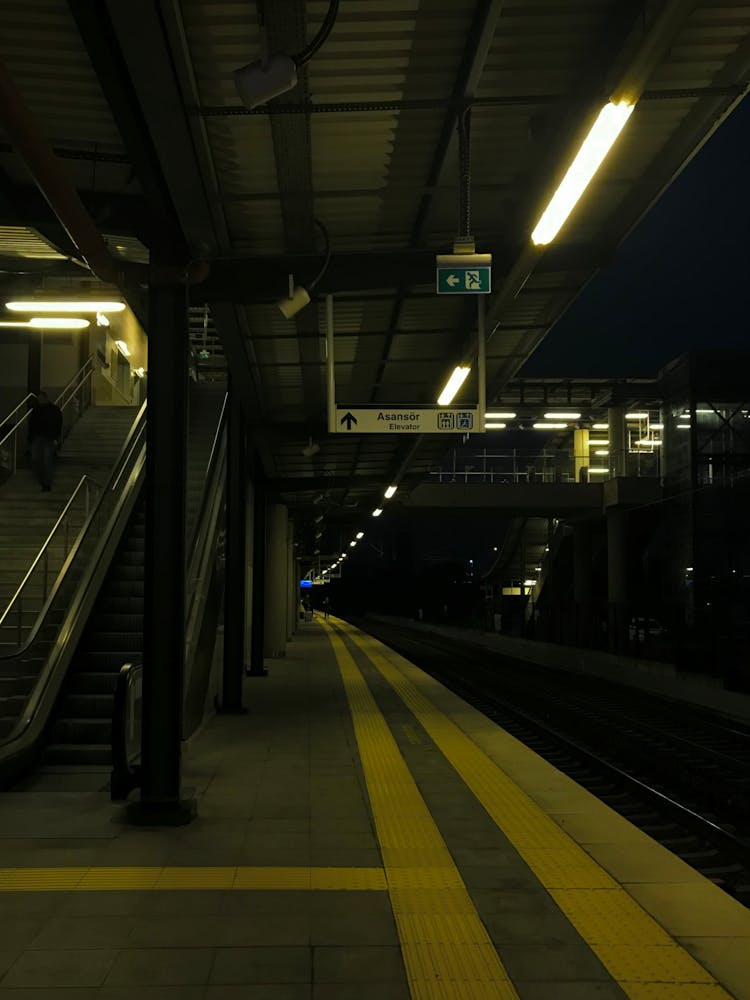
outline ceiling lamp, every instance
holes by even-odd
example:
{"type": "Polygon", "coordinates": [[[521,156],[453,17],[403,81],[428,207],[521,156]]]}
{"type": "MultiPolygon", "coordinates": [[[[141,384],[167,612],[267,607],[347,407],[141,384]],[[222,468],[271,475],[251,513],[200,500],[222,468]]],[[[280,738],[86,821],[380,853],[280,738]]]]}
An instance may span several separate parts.
{"type": "Polygon", "coordinates": [[[358,541],[364,537],[364,533],[363,531],[359,531],[355,536],[358,541]]]}
{"type": "Polygon", "coordinates": [[[129,348],[125,341],[120,340],[116,340],[115,343],[118,348],[124,357],[129,357],[131,353],[129,348]]]}
{"type": "Polygon", "coordinates": [[[94,313],[111,313],[120,312],[125,309],[125,303],[113,301],[84,301],[11,301],[6,303],[6,308],[14,312],[69,313],[73,312],[94,313]]]}
{"type": "Polygon", "coordinates": [[[89,327],[89,321],[81,318],[63,317],[35,317],[29,320],[0,321],[0,327],[6,328],[25,329],[54,330],[80,330],[89,327]]]}
{"type": "Polygon", "coordinates": [[[532,425],[533,429],[542,430],[561,430],[567,428],[567,423],[555,422],[546,423],[544,422],[537,422],[532,425]]]}
{"type": "Polygon", "coordinates": [[[593,430],[609,430],[609,423],[595,423],[591,425],[593,430]]]}
{"type": "Polygon", "coordinates": [[[576,420],[581,418],[581,412],[548,412],[544,414],[544,420],[576,420]]]}
{"type": "Polygon", "coordinates": [[[372,513],[372,517],[378,518],[383,512],[383,508],[375,508],[372,513]]]}
{"type": "Polygon", "coordinates": [[[295,284],[293,275],[289,274],[289,288],[288,295],[277,300],[276,305],[286,319],[291,319],[306,306],[311,302],[310,293],[324,275],[329,265],[331,253],[331,247],[327,229],[320,220],[314,218],[314,224],[322,231],[325,241],[325,257],[323,265],[316,276],[304,286],[295,284]]]}
{"type": "Polygon", "coordinates": [[[603,107],[560,184],[532,233],[531,240],[536,246],[549,244],[555,237],[599,168],[632,113],[634,105],[622,102],[616,104],[610,101],[603,107]]]}
{"type": "Polygon", "coordinates": [[[242,103],[251,110],[292,89],[297,85],[297,70],[310,61],[327,39],[335,23],[340,0],[330,0],[328,11],[316,36],[301,52],[294,56],[279,54],[257,60],[235,71],[234,76],[235,85],[242,103]]]}
{"type": "Polygon", "coordinates": [[[507,425],[503,422],[489,421],[485,421],[485,429],[488,430],[501,429],[505,429],[507,425]]]}
{"type": "Polygon", "coordinates": [[[447,406],[452,402],[455,396],[470,372],[470,366],[464,366],[458,365],[454,370],[437,399],[438,405],[447,406]]]}
{"type": "Polygon", "coordinates": [[[495,420],[514,419],[517,415],[515,412],[495,411],[485,412],[485,420],[495,420]]]}
{"type": "Polygon", "coordinates": [[[385,499],[391,499],[395,494],[397,492],[398,486],[394,484],[388,486],[384,492],[385,499]]]}
{"type": "Polygon", "coordinates": [[[629,412],[631,413],[626,413],[625,418],[627,420],[643,420],[648,419],[648,412],[629,412]]]}

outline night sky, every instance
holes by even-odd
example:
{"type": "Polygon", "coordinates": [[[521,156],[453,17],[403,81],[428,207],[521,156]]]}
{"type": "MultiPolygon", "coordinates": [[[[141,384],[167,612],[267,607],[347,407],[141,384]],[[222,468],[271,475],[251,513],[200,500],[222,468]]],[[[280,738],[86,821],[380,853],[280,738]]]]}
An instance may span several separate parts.
{"type": "Polygon", "coordinates": [[[694,348],[749,348],[750,257],[750,97],[734,111],[621,246],[610,264],[601,270],[549,334],[522,371],[524,376],[651,376],[672,359],[694,348]]]}

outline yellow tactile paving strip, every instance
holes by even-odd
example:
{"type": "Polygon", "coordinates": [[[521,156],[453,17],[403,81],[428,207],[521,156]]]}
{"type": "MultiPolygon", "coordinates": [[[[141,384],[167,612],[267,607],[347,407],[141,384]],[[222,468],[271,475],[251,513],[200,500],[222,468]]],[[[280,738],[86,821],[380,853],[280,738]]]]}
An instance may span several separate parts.
{"type": "Polygon", "coordinates": [[[411,996],[416,1000],[490,1000],[517,1000],[518,996],[501,962],[449,852],[388,727],[347,647],[328,625],[324,624],[335,654],[347,696],[381,850],[411,996]]]}
{"type": "Polygon", "coordinates": [[[0,868],[0,892],[23,891],[103,891],[218,890],[364,890],[385,891],[387,887],[385,871],[381,868],[276,867],[208,867],[171,866],[167,867],[104,867],[0,868]]]}
{"type": "Polygon", "coordinates": [[[453,721],[446,716],[387,658],[387,647],[342,621],[334,620],[335,626],[351,638],[400,697],[526,863],[624,992],[634,1000],[726,1000],[731,995],[576,843],[493,762],[453,721]]]}

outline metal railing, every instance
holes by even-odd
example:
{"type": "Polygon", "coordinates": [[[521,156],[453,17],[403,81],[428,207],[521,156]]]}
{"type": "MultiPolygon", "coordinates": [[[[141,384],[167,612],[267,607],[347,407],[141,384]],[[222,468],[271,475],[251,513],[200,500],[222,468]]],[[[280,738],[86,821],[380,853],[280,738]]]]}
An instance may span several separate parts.
{"type": "Polygon", "coordinates": [[[139,786],[140,780],[141,734],[142,724],[142,664],[124,663],[118,675],[115,690],[112,723],[112,766],[110,786],[112,800],[117,801],[126,799],[130,791],[139,786]]]}
{"type": "MultiPolygon", "coordinates": [[[[471,454],[454,453],[451,465],[431,470],[429,474],[431,482],[474,484],[552,483],[599,482],[611,478],[606,458],[600,459],[577,455],[572,451],[563,449],[535,451],[513,449],[506,452],[482,452],[471,454]]],[[[638,477],[659,477],[661,473],[660,453],[655,451],[629,452],[626,456],[626,475],[638,477]]]]}
{"type": "MultiPolygon", "coordinates": [[[[15,626],[16,636],[12,649],[0,651],[0,659],[12,658],[27,650],[37,637],[62,586],[83,546],[92,549],[101,538],[122,490],[122,483],[130,473],[145,444],[145,416],[146,404],[144,403],[119,453],[110,479],[104,488],[87,476],[83,476],[49,534],[32,561],[20,584],[0,618],[0,626],[15,626]],[[81,519],[80,527],[76,527],[75,515],[81,519]],[[76,502],[80,497],[80,508],[76,502]]],[[[11,643],[3,643],[4,648],[11,643]]]]}
{"type": "MultiPolygon", "coordinates": [[[[28,422],[37,396],[30,392],[5,418],[0,425],[0,472],[7,478],[15,474],[18,468],[19,458],[26,453],[28,446],[28,422]]],[[[54,401],[63,413],[63,428],[62,435],[63,441],[74,424],[91,403],[92,395],[92,378],[94,371],[94,357],[89,356],[83,366],[79,369],[54,401]]]]}
{"type": "Polygon", "coordinates": [[[72,553],[78,549],[82,537],[87,529],[94,504],[101,494],[101,486],[88,475],[83,475],[41,546],[8,604],[0,616],[0,658],[12,657],[35,638],[50,606],[52,592],[56,592],[58,583],[67,571],[72,553]],[[4,638],[9,628],[15,635],[15,642],[4,638]],[[28,613],[34,616],[30,622],[25,619],[28,613]],[[6,648],[9,644],[14,646],[9,653],[6,648]],[[76,530],[76,523],[80,519],[80,525],[76,530]]]}

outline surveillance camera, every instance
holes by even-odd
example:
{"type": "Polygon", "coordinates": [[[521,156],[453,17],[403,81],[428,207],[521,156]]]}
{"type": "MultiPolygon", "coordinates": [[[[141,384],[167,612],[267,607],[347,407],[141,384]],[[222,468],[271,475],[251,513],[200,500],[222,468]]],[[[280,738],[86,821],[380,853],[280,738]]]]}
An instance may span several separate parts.
{"type": "Polygon", "coordinates": [[[306,289],[302,286],[296,286],[290,296],[279,299],[276,304],[283,316],[287,319],[292,318],[306,306],[310,301],[310,296],[306,289]]]}
{"type": "Polygon", "coordinates": [[[257,60],[235,71],[234,75],[235,85],[243,104],[251,110],[292,89],[297,83],[297,67],[295,61],[289,55],[277,54],[265,63],[261,60],[257,60]]]}

